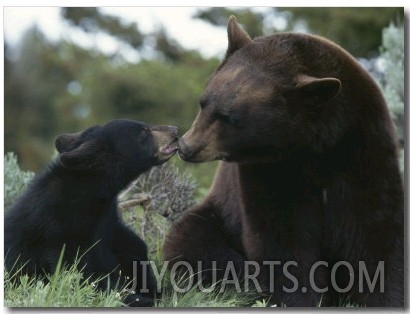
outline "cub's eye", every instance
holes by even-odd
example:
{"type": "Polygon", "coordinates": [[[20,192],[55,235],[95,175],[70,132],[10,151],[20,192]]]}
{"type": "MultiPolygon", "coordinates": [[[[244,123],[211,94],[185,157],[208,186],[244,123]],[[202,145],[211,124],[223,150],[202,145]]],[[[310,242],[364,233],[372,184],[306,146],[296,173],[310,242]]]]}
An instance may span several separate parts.
{"type": "Polygon", "coordinates": [[[151,136],[151,132],[149,128],[148,127],[144,127],[137,132],[137,137],[135,138],[138,138],[139,142],[143,143],[147,141],[151,136]]]}

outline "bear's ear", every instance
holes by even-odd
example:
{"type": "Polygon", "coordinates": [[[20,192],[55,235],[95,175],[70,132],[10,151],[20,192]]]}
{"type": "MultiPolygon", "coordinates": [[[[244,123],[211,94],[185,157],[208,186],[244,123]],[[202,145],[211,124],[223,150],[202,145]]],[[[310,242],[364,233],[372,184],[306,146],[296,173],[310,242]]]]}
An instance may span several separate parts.
{"type": "Polygon", "coordinates": [[[235,16],[231,15],[228,20],[227,33],[228,31],[228,48],[226,53],[225,58],[226,59],[236,51],[248,44],[252,41],[251,37],[242,28],[236,21],[236,20],[235,16]]]}
{"type": "Polygon", "coordinates": [[[73,150],[61,153],[59,157],[60,164],[67,168],[71,170],[90,170],[96,166],[101,156],[97,156],[99,149],[97,144],[93,141],[86,141],[79,146],[73,150]]]}
{"type": "Polygon", "coordinates": [[[75,133],[63,134],[58,136],[55,141],[55,146],[58,152],[61,153],[69,151],[73,148],[74,143],[80,138],[81,134],[81,132],[77,132],[79,133],[75,133]]]}
{"type": "Polygon", "coordinates": [[[341,83],[339,79],[333,78],[318,78],[310,76],[303,74],[301,74],[296,77],[294,88],[289,92],[297,96],[299,101],[307,103],[320,104],[337,96],[341,89],[341,83]]]}

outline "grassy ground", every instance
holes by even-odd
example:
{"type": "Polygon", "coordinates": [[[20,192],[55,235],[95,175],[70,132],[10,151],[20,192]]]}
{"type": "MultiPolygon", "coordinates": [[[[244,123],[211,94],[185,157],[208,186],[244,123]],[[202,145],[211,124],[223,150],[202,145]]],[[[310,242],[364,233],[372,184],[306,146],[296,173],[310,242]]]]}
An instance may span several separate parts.
{"type": "MultiPolygon", "coordinates": [[[[17,281],[10,277],[9,273],[5,272],[5,281],[4,306],[9,307],[122,307],[121,297],[124,291],[117,289],[109,293],[96,290],[94,284],[83,281],[81,272],[74,265],[70,267],[59,267],[57,271],[45,281],[39,278],[31,278],[22,275],[17,281]]],[[[201,292],[195,285],[189,291],[182,293],[175,291],[172,287],[169,272],[161,283],[162,293],[155,306],[160,308],[189,307],[224,307],[267,306],[263,300],[257,300],[256,294],[250,293],[238,293],[230,286],[222,292],[218,287],[208,293],[201,292]]],[[[123,211],[123,217],[129,227],[143,237],[149,248],[149,259],[155,262],[159,271],[162,269],[162,246],[169,224],[165,218],[153,212],[145,213],[140,205],[133,208],[129,208],[123,211]],[[142,224],[149,225],[144,235],[140,232],[143,228],[142,224]]],[[[181,288],[186,287],[186,283],[182,280],[176,283],[181,288]]]]}
{"type": "MultiPolygon", "coordinates": [[[[109,293],[99,291],[95,288],[95,284],[82,280],[82,273],[78,271],[76,265],[65,267],[60,262],[56,273],[44,280],[40,278],[23,276],[15,280],[5,271],[5,281],[4,306],[9,307],[123,307],[121,300],[124,292],[120,289],[115,289],[109,293]]],[[[182,293],[175,291],[172,287],[169,273],[166,273],[161,283],[162,293],[155,307],[163,308],[210,307],[223,307],[266,306],[266,301],[257,299],[257,295],[252,293],[237,293],[233,288],[229,287],[223,291],[217,287],[211,292],[207,293],[201,292],[194,284],[189,291],[182,293]]],[[[144,236],[149,248],[149,259],[155,261],[158,270],[162,270],[162,243],[165,236],[164,232],[156,232],[162,229],[162,225],[166,223],[163,217],[151,212],[148,219],[158,230],[150,229],[144,236]]],[[[134,209],[127,209],[124,213],[124,217],[130,227],[136,230],[141,230],[143,211],[139,206],[134,209]]],[[[187,283],[183,279],[177,282],[178,287],[185,288],[187,283]]]]}
{"type": "Polygon", "coordinates": [[[89,284],[82,280],[82,274],[74,266],[70,268],[63,268],[58,272],[51,276],[47,282],[39,278],[31,278],[26,275],[22,276],[17,280],[13,280],[6,271],[5,273],[4,292],[4,306],[7,307],[117,307],[122,305],[119,291],[113,291],[110,293],[106,293],[96,290],[93,284],[89,284]]]}
{"type": "MultiPolygon", "coordinates": [[[[110,293],[98,291],[94,288],[94,285],[81,281],[81,273],[72,267],[67,269],[62,269],[57,278],[47,283],[37,278],[30,278],[26,276],[21,277],[17,283],[13,283],[6,273],[5,283],[4,306],[7,307],[90,307],[119,307],[123,306],[121,299],[122,292],[119,290],[115,290],[110,293]]],[[[256,300],[256,296],[251,294],[238,294],[235,290],[227,289],[223,292],[216,290],[211,293],[203,293],[194,287],[185,293],[179,293],[174,290],[168,285],[166,285],[161,296],[157,301],[156,307],[162,308],[225,307],[242,307],[247,306],[262,307],[266,306],[265,300],[256,300]]]]}

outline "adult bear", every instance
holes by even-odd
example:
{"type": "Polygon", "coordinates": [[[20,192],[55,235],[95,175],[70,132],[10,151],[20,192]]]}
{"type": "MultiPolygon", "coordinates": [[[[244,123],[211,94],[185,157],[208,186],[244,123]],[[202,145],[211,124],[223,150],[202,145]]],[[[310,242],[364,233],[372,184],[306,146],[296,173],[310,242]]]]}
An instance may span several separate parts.
{"type": "Polygon", "coordinates": [[[224,59],[210,79],[200,102],[200,110],[190,129],[179,141],[179,155],[184,161],[196,162],[221,161],[210,192],[203,202],[174,225],[164,245],[164,256],[172,270],[178,261],[182,272],[187,263],[209,279],[211,269],[219,268],[218,278],[222,278],[229,261],[246,275],[245,261],[257,262],[261,267],[258,279],[264,293],[271,295],[271,302],[291,306],[341,305],[342,300],[361,306],[403,306],[403,272],[404,203],[402,182],[399,170],[396,139],[386,104],[378,87],[370,76],[346,51],[326,39],[305,34],[281,33],[252,40],[232,16],[228,23],[228,48],[224,59]]]}
{"type": "Polygon", "coordinates": [[[76,258],[80,257],[78,268],[83,272],[83,278],[95,281],[100,289],[124,287],[126,283],[132,281],[132,287],[127,286],[130,293],[126,294],[123,301],[128,306],[153,306],[156,289],[156,283],[149,267],[144,267],[143,262],[148,261],[146,244],[137,235],[125,226],[117,209],[117,194],[139,176],[154,166],[164,163],[176,153],[177,128],[168,126],[153,126],[133,120],[114,120],[102,126],[95,126],[78,133],[60,135],[56,140],[56,148],[59,154],[56,160],[43,172],[37,175],[25,192],[5,214],[5,262],[7,270],[12,273],[34,275],[52,274],[56,270],[61,252],[64,246],[64,263],[73,264],[76,258]]]}

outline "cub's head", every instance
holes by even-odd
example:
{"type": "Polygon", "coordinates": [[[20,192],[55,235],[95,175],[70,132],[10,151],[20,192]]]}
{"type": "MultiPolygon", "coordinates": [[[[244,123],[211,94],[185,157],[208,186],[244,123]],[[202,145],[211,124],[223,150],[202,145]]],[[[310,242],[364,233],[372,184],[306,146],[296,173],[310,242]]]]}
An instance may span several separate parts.
{"type": "Polygon", "coordinates": [[[102,126],[95,126],[78,133],[65,134],[58,136],[55,142],[56,147],[59,153],[58,160],[63,167],[72,171],[87,173],[92,173],[106,175],[113,181],[128,182],[136,177],[143,172],[148,170],[153,166],[158,165],[165,162],[175,154],[177,150],[177,128],[170,126],[152,126],[141,122],[129,120],[114,120],[102,126]]]}
{"type": "Polygon", "coordinates": [[[339,64],[327,47],[333,45],[326,41],[312,36],[293,34],[280,34],[253,39],[236,23],[235,17],[231,17],[228,22],[228,47],[225,58],[211,77],[200,100],[200,110],[190,129],[179,141],[179,155],[184,160],[192,162],[203,162],[215,160],[222,160],[240,162],[261,162],[279,158],[287,152],[309,146],[321,136],[319,126],[326,113],[328,105],[338,94],[341,88],[340,80],[329,75],[329,68],[335,73],[339,64]],[[320,55],[313,56],[318,50],[322,51],[320,55]]]}

